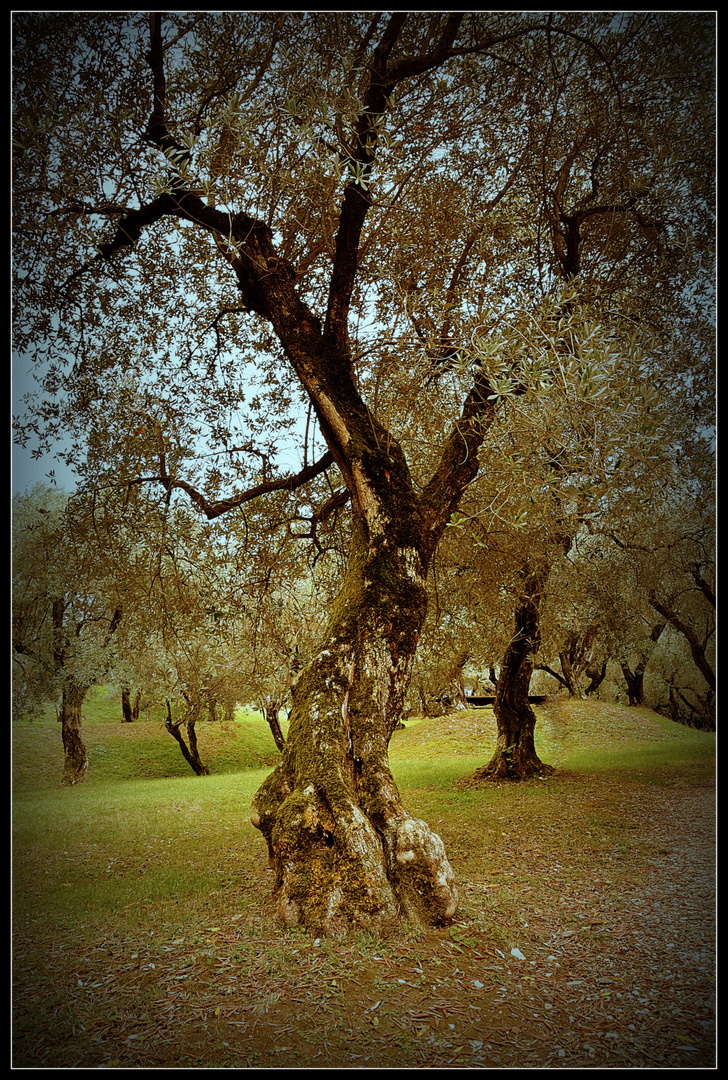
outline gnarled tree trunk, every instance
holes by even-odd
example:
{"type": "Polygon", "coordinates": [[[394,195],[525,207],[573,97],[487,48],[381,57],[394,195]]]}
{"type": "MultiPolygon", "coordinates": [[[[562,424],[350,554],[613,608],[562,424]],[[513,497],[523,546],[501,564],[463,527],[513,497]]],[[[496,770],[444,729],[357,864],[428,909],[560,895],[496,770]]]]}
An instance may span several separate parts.
{"type": "MultiPolygon", "coordinates": [[[[298,288],[298,272],[279,249],[272,226],[241,211],[232,216],[204,203],[179,172],[174,190],[121,217],[112,240],[99,246],[98,259],[107,260],[136,243],[143,230],[164,218],[183,218],[211,235],[234,272],[244,306],[269,324],[297,381],[310,402],[328,452],[314,465],[306,465],[297,475],[260,485],[214,504],[185,481],[168,473],[161,428],[159,479],[168,492],[183,488],[209,520],[269,491],[298,488],[335,463],[351,500],[355,540],[349,569],[322,648],[301,673],[295,691],[289,733],[280,763],[253,799],[251,818],[266,838],[274,871],[278,914],[286,924],[337,937],[353,927],[376,931],[390,926],[401,915],[428,925],[450,918],[457,908],[457,892],[441,839],[405,811],[388,765],[387,744],[399,718],[426,607],[424,584],[428,564],[465,490],[477,474],[477,451],[494,417],[493,388],[485,369],[477,365],[460,414],[451,427],[429,481],[416,490],[402,448],[360,396],[348,320],[360,262],[362,230],[374,197],[367,181],[376,162],[379,119],[390,109],[392,92],[402,81],[440,67],[451,56],[462,15],[447,17],[433,46],[411,56],[402,52],[407,13],[395,12],[388,18],[377,44],[368,51],[361,88],[362,107],[353,125],[351,170],[342,193],[324,318],[313,311],[298,288]]],[[[161,14],[151,13],[149,61],[155,94],[145,137],[162,152],[183,151],[168,127],[161,14]]]]}
{"type": "Polygon", "coordinates": [[[426,610],[425,570],[417,550],[378,539],[373,543],[367,540],[365,527],[357,528],[349,569],[333,612],[322,648],[303,670],[293,690],[293,707],[288,738],[280,764],[254,797],[251,819],[267,839],[275,881],[277,915],[287,925],[304,925],[314,933],[338,938],[355,928],[384,933],[404,917],[418,924],[433,925],[453,917],[459,897],[440,836],[406,812],[389,766],[387,745],[401,714],[417,643],[426,610]]]}
{"type": "Polygon", "coordinates": [[[548,559],[541,559],[525,568],[522,575],[524,583],[515,616],[515,632],[506,650],[497,682],[494,710],[497,723],[497,737],[495,753],[489,762],[469,778],[468,783],[476,783],[489,780],[517,780],[553,773],[552,767],[541,761],[536,751],[534,739],[536,716],[528,701],[530,683],[534,667],[534,659],[540,644],[540,608],[551,568],[548,559]]]}

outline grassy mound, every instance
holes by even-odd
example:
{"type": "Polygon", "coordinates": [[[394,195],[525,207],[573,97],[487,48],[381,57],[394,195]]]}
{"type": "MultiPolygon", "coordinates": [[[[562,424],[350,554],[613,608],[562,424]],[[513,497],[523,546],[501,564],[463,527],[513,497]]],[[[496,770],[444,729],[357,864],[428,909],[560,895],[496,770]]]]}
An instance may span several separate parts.
{"type": "MultiPolygon", "coordinates": [[[[191,771],[181,754],[178,744],[164,727],[164,716],[160,710],[133,723],[122,723],[118,697],[101,688],[89,694],[83,710],[82,735],[89,759],[88,783],[94,784],[114,781],[187,777],[191,771]]],[[[273,765],[279,756],[269,728],[261,715],[245,709],[238,709],[233,722],[198,722],[196,731],[201,759],[214,774],[231,773],[273,765]]],[[[50,708],[32,718],[13,722],[13,781],[15,789],[58,784],[64,766],[60,727],[50,708]]]]}

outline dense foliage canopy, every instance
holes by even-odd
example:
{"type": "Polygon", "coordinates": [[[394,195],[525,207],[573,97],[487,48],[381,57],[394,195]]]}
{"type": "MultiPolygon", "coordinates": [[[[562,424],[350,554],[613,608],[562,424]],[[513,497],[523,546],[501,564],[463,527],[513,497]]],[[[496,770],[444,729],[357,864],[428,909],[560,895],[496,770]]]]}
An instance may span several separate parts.
{"type": "Polygon", "coordinates": [[[165,523],[190,504],[209,522],[231,514],[252,548],[275,547],[282,534],[309,545],[311,565],[346,566],[318,643],[294,680],[291,731],[279,766],[255,796],[251,818],[268,842],[280,919],[333,935],[352,925],[383,929],[401,912],[424,924],[453,917],[458,895],[440,837],[405,812],[388,765],[387,743],[403,712],[439,555],[472,566],[459,544],[487,551],[481,597],[509,596],[515,616],[496,701],[503,749],[512,749],[529,724],[520,775],[537,768],[527,696],[549,583],[579,534],[609,533],[625,551],[641,530],[645,501],[675,491],[674,505],[695,506],[710,465],[713,412],[713,325],[715,21],[711,13],[628,12],[316,13],[255,12],[19,13],[14,20],[14,347],[36,378],[15,427],[18,441],[38,453],[58,443],[90,493],[111,492],[125,527],[146,521],[150,499],[165,523]]]}

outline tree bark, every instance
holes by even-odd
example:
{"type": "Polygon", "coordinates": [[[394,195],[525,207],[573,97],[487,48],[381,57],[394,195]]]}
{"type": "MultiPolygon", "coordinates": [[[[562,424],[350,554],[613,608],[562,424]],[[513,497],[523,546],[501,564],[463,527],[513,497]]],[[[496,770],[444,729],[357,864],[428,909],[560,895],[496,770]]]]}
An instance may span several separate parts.
{"type": "MultiPolygon", "coordinates": [[[[70,628],[65,625],[67,613],[65,599],[57,598],[52,601],[51,613],[54,632],[53,661],[56,672],[63,677],[61,712],[62,738],[64,750],[64,766],[61,782],[61,786],[71,786],[84,781],[88,767],[88,760],[85,747],[81,738],[81,710],[83,701],[91,683],[81,685],[69,671],[67,660],[70,628]]],[[[121,609],[116,609],[111,617],[104,644],[104,648],[116,630],[122,617],[121,609]]],[[[76,622],[72,627],[74,637],[78,638],[82,632],[83,622],[76,622]]]]}
{"type": "Polygon", "coordinates": [[[596,666],[589,664],[585,669],[585,675],[589,678],[589,682],[585,688],[584,692],[586,697],[588,697],[595,692],[606,678],[608,657],[602,661],[600,666],[596,666]]]}
{"type": "Polygon", "coordinates": [[[641,661],[637,666],[633,673],[630,669],[627,662],[623,661],[620,665],[626,682],[628,695],[628,702],[629,706],[641,706],[644,702],[644,688],[643,686],[646,663],[641,661]]]}
{"type": "Polygon", "coordinates": [[[167,700],[167,718],[164,725],[178,743],[183,756],[197,776],[209,775],[209,768],[202,763],[199,754],[195,730],[195,717],[189,717],[185,720],[173,721],[171,714],[171,705],[167,700]],[[188,748],[181,731],[182,724],[186,726],[190,744],[188,748]]]}
{"type": "Polygon", "coordinates": [[[459,896],[442,841],[426,824],[407,814],[389,766],[387,745],[402,712],[419,634],[426,613],[425,568],[415,548],[371,542],[361,522],[356,531],[349,569],[333,611],[322,647],[301,673],[294,688],[290,728],[281,762],[255,795],[250,819],[267,839],[278,917],[287,926],[303,925],[318,935],[341,938],[354,929],[386,934],[403,917],[423,926],[450,920],[456,910],[459,896]]]}
{"type": "MultiPolygon", "coordinates": [[[[296,268],[279,253],[271,226],[242,212],[232,216],[207,205],[183,185],[124,215],[111,242],[100,245],[97,258],[107,260],[136,243],[143,230],[167,216],[185,218],[222,241],[246,307],[269,323],[300,386],[308,396],[332,461],[338,467],[351,499],[355,536],[350,566],[320,651],[301,672],[295,691],[289,733],[280,764],[254,797],[250,819],[266,838],[274,872],[278,916],[288,925],[300,925],[315,933],[342,937],[350,928],[383,931],[403,916],[430,925],[453,917],[458,895],[441,840],[424,824],[406,813],[388,765],[387,744],[400,716],[426,606],[424,583],[428,564],[463,493],[478,472],[477,452],[494,417],[490,379],[480,367],[429,481],[417,495],[402,448],[360,397],[348,328],[364,223],[372,202],[372,191],[364,181],[375,163],[378,143],[375,118],[389,110],[393,88],[401,81],[440,67],[450,55],[463,14],[450,14],[437,40],[423,53],[392,58],[408,13],[394,12],[367,61],[361,110],[354,126],[349,173],[341,203],[323,323],[298,293],[296,268]]],[[[152,14],[149,61],[153,73],[154,102],[145,137],[162,150],[179,149],[168,129],[160,15],[152,14]]],[[[269,485],[213,506],[182,479],[169,475],[161,438],[159,479],[168,492],[181,487],[209,518],[273,487],[269,485]]],[[[276,485],[291,490],[307,480],[302,473],[276,485]]]]}
{"type": "Polygon", "coordinates": [[[652,606],[660,615],[670,623],[672,627],[684,636],[688,643],[692,657],[696,666],[703,676],[711,691],[715,692],[717,688],[716,676],[706,656],[705,648],[706,642],[699,640],[692,626],[684,620],[671,606],[672,601],[662,602],[652,592],[649,599],[652,606]]]}
{"type": "Polygon", "coordinates": [[[71,786],[85,781],[88,764],[86,749],[81,737],[81,708],[88,688],[68,679],[63,689],[61,713],[62,737],[65,758],[61,782],[62,786],[71,786]]]}
{"type": "Polygon", "coordinates": [[[534,659],[540,645],[540,608],[551,568],[548,560],[542,558],[523,570],[523,588],[515,614],[515,632],[506,650],[497,683],[494,709],[497,725],[497,736],[495,753],[489,762],[473,774],[466,783],[473,784],[493,780],[519,780],[551,774],[554,769],[540,760],[535,748],[534,735],[536,716],[528,701],[530,683],[534,667],[534,659]]]}
{"type": "Polygon", "coordinates": [[[626,658],[621,660],[620,665],[627,686],[629,706],[638,706],[644,704],[644,675],[652,652],[667,624],[666,622],[659,622],[653,628],[650,635],[650,645],[645,648],[639,661],[633,672],[626,658]]]}
{"type": "Polygon", "coordinates": [[[701,697],[694,690],[692,691],[698,699],[698,704],[691,702],[672,680],[669,684],[669,700],[667,713],[672,720],[700,730],[716,731],[715,702],[713,692],[709,688],[706,694],[701,697]]]}
{"type": "Polygon", "coordinates": [[[463,670],[469,658],[469,650],[461,650],[453,659],[453,674],[451,684],[457,704],[462,707],[466,707],[465,687],[463,670]]]}
{"type": "Polygon", "coordinates": [[[261,700],[261,706],[262,710],[269,727],[275,743],[278,750],[282,753],[284,749],[286,741],[281,729],[279,719],[279,715],[280,705],[274,701],[270,701],[261,700]]]}
{"type": "Polygon", "coordinates": [[[353,543],[349,568],[331,616],[323,647],[302,671],[294,688],[289,734],[280,764],[254,797],[250,819],[267,839],[278,916],[286,926],[300,925],[318,935],[342,937],[354,929],[384,934],[402,916],[419,925],[435,925],[453,917],[459,896],[442,841],[426,824],[407,814],[388,765],[387,745],[401,715],[426,607],[425,579],[429,562],[465,489],[478,471],[477,451],[494,415],[487,378],[479,374],[445,443],[438,466],[418,496],[401,447],[359,398],[348,348],[340,345],[337,328],[313,355],[304,355],[299,345],[292,362],[309,394],[322,431],[352,497],[353,543]]]}
{"type": "Polygon", "coordinates": [[[131,701],[131,692],[129,688],[123,687],[121,691],[122,707],[122,722],[126,723],[130,723],[138,720],[141,697],[141,691],[137,689],[133,704],[131,701]]]}

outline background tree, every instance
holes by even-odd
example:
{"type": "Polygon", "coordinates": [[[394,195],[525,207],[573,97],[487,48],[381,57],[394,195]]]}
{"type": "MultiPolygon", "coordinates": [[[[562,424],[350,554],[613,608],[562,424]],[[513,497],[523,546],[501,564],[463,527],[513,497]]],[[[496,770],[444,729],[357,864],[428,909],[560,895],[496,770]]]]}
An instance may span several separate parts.
{"type": "MultiPolygon", "coordinates": [[[[638,594],[653,626],[660,626],[680,642],[680,648],[693,673],[686,678],[678,673],[685,663],[674,665],[666,680],[670,686],[670,715],[709,730],[715,728],[715,696],[717,685],[715,666],[716,599],[715,588],[715,537],[712,477],[703,475],[698,484],[683,472],[681,481],[655,499],[640,528],[627,535],[613,530],[610,535],[618,545],[631,575],[634,589],[638,594]]],[[[704,458],[710,460],[706,444],[704,458]]]]}
{"type": "Polygon", "coordinates": [[[109,577],[109,564],[98,553],[88,502],[79,496],[72,498],[37,485],[31,492],[13,499],[13,655],[15,667],[20,668],[25,697],[37,700],[53,695],[58,701],[64,754],[63,785],[73,785],[84,780],[89,762],[81,734],[83,702],[89,689],[106,678],[111,668],[123,612],[109,577]]]}
{"type": "Polygon", "coordinates": [[[595,252],[581,311],[626,337],[625,318],[635,323],[663,262],[678,292],[707,250],[692,239],[711,213],[710,176],[690,161],[686,131],[703,130],[711,90],[694,72],[711,64],[711,20],[698,16],[582,14],[177,13],[170,14],[18,16],[15,37],[17,286],[16,345],[43,364],[27,434],[79,433],[79,468],[92,482],[155,483],[166,500],[185,495],[210,520],[242,508],[281,491],[308,496],[307,516],[316,523],[347,497],[352,517],[350,562],[319,648],[296,682],[289,736],[281,763],[256,796],[251,817],[269,843],[280,919],[331,935],[356,925],[381,930],[403,914],[424,924],[449,919],[458,905],[454,881],[440,838],[406,812],[389,769],[386,746],[401,713],[426,610],[426,577],[441,538],[478,468],[478,451],[493,429],[499,399],[547,392],[557,378],[578,387],[592,377],[577,350],[567,366],[543,349],[536,364],[514,330],[501,340],[492,328],[551,293],[555,279],[574,276],[573,253],[595,252]],[[678,220],[694,230],[684,259],[663,253],[678,220]],[[329,470],[329,493],[322,504],[312,493],[329,470]],[[540,258],[546,232],[558,263],[540,258]],[[434,417],[425,434],[416,424],[423,412],[434,417]]]}
{"type": "Polygon", "coordinates": [[[244,696],[261,709],[269,725],[278,749],[282,751],[285,743],[279,720],[280,712],[290,700],[292,689],[300,673],[314,652],[325,626],[325,601],[330,598],[330,586],[321,573],[304,576],[299,562],[297,580],[292,580],[287,574],[282,578],[279,565],[273,579],[272,566],[261,583],[261,591],[251,597],[244,652],[239,678],[244,696]]]}

